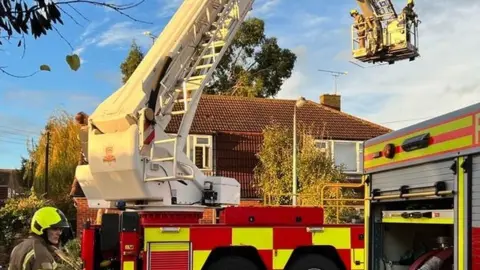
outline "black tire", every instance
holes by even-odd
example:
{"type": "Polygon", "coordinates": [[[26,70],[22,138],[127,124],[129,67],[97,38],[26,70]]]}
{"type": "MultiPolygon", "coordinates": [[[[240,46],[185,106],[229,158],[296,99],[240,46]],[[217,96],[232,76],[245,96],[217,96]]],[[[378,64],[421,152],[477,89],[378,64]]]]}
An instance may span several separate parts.
{"type": "Polygon", "coordinates": [[[288,270],[340,270],[336,263],[329,259],[321,255],[317,254],[305,254],[297,258],[288,268],[288,270]]]}
{"type": "Polygon", "coordinates": [[[207,270],[226,270],[224,269],[233,270],[260,270],[260,268],[251,261],[243,257],[237,256],[227,256],[219,259],[208,266],[207,270]]]}

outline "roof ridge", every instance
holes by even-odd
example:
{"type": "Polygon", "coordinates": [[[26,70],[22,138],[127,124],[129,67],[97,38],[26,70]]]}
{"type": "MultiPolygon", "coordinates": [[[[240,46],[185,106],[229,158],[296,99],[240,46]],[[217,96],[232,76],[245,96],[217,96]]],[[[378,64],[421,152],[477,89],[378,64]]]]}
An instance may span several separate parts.
{"type": "Polygon", "coordinates": [[[254,97],[234,96],[230,95],[212,94],[207,94],[205,93],[201,95],[203,96],[201,97],[206,96],[216,98],[236,99],[250,100],[265,101],[284,101],[293,102],[297,101],[294,99],[278,98],[266,97],[268,98],[260,97],[254,97]]]}
{"type": "Polygon", "coordinates": [[[311,102],[318,106],[324,109],[337,114],[348,117],[354,120],[359,121],[366,124],[371,126],[375,128],[379,128],[381,129],[388,130],[389,132],[393,131],[393,130],[387,127],[382,126],[353,115],[345,112],[334,109],[319,103],[311,102]]]}

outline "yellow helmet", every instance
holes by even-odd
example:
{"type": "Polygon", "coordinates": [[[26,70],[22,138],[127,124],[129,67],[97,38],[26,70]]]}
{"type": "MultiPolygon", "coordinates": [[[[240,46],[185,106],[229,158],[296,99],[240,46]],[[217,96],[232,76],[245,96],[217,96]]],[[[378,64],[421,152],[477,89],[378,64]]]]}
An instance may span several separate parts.
{"type": "Polygon", "coordinates": [[[39,209],[35,213],[31,221],[30,231],[38,235],[42,235],[46,229],[51,228],[69,228],[70,226],[65,216],[62,211],[54,207],[47,206],[39,209]]]}
{"type": "Polygon", "coordinates": [[[407,2],[407,6],[409,4],[414,5],[414,0],[408,0],[407,2]]]}
{"type": "Polygon", "coordinates": [[[358,14],[358,11],[356,9],[352,9],[351,11],[350,9],[350,15],[358,14]]]}

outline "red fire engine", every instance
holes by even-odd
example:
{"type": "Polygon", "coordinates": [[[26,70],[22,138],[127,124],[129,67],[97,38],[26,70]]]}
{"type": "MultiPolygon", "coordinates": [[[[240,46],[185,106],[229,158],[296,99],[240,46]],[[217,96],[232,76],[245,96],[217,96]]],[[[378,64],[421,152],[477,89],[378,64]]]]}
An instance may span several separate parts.
{"type": "MultiPolygon", "coordinates": [[[[128,270],[150,269],[154,270],[277,269],[305,270],[310,269],[364,269],[364,225],[325,225],[323,209],[319,207],[298,208],[288,207],[238,207],[240,200],[240,184],[234,179],[223,177],[210,177],[203,174],[187,156],[184,150],[189,131],[202,91],[253,4],[253,0],[185,0],[170,21],[127,83],[100,104],[89,118],[88,127],[81,130],[85,155],[88,159],[88,164],[77,166],[76,177],[92,209],[119,209],[121,213],[104,213],[100,224],[86,224],[82,234],[82,257],[85,270],[106,268],[128,270]],[[217,208],[219,219],[216,225],[197,224],[206,207],[217,208]],[[173,114],[183,116],[178,133],[173,136],[164,132],[173,114]]],[[[362,10],[373,14],[372,6],[360,1],[362,10]]],[[[395,60],[404,59],[391,53],[383,58],[395,60]]]]}

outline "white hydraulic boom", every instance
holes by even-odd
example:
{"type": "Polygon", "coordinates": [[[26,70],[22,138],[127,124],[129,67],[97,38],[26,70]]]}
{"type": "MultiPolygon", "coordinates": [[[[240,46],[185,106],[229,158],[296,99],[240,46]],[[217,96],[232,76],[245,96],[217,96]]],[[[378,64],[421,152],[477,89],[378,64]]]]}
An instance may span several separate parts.
{"type": "Polygon", "coordinates": [[[187,156],[184,150],[196,109],[205,85],[211,78],[214,70],[221,59],[247,14],[252,8],[253,0],[184,0],[141,63],[125,84],[99,105],[89,118],[88,129],[88,164],[77,166],[76,177],[92,208],[110,208],[117,207],[131,209],[173,211],[203,211],[204,205],[237,205],[240,200],[240,184],[235,179],[222,177],[206,177],[187,156]],[[182,115],[182,120],[177,134],[171,135],[164,131],[173,115],[182,115]]]}

